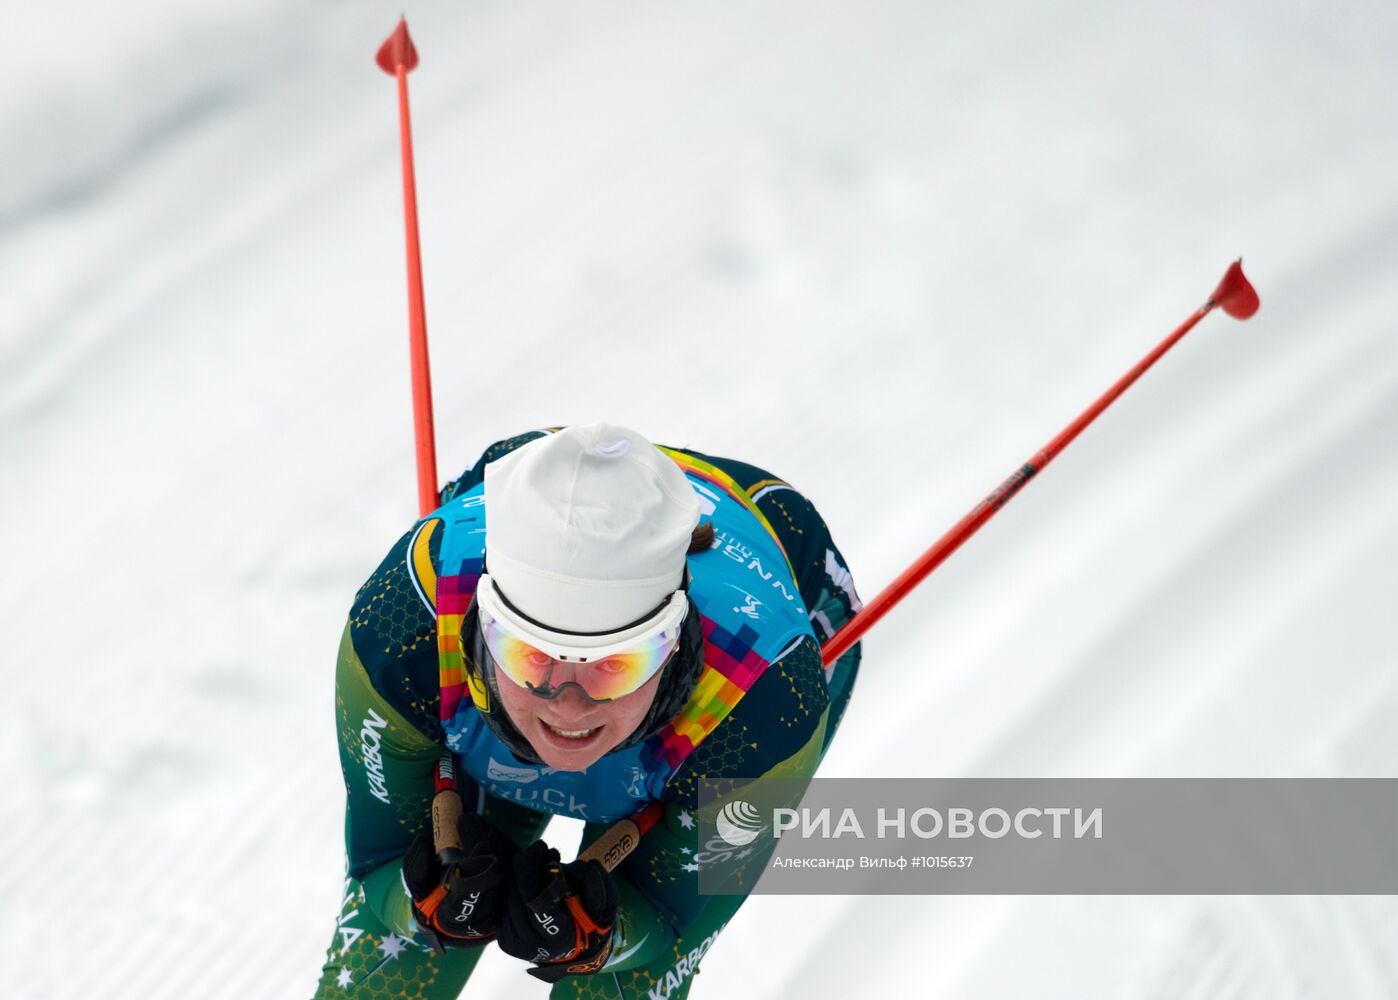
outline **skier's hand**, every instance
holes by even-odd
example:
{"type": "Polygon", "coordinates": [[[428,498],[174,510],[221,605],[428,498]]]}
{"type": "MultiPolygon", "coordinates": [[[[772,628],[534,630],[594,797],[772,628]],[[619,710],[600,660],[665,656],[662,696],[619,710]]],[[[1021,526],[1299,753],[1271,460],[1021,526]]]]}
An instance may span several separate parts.
{"type": "Polygon", "coordinates": [[[511,872],[511,862],[520,851],[513,841],[482,816],[464,812],[459,818],[458,827],[465,856],[462,861],[444,868],[438,861],[430,832],[425,831],[416,838],[405,855],[403,865],[403,879],[413,899],[413,913],[420,926],[436,936],[442,944],[468,948],[483,946],[494,939],[511,872]]]}
{"type": "Polygon", "coordinates": [[[537,840],[513,859],[513,878],[508,888],[498,931],[498,946],[508,954],[535,963],[530,973],[552,983],[568,975],[586,975],[598,971],[612,952],[612,932],[617,910],[617,892],[610,873],[597,861],[576,861],[561,866],[558,851],[537,840]]]}

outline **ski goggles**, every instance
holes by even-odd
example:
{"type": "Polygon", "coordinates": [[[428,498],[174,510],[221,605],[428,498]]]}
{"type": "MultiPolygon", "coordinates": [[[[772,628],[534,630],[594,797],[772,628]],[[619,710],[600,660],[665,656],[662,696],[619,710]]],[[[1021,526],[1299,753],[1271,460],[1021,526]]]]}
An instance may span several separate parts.
{"type": "Polygon", "coordinates": [[[639,689],[661,669],[678,648],[689,603],[686,591],[677,589],[659,607],[633,625],[602,635],[551,631],[523,615],[495,587],[489,574],[481,575],[475,593],[480,642],[491,666],[513,683],[543,697],[552,699],[567,683],[575,684],[590,701],[599,702],[620,698],[639,689]],[[618,636],[608,643],[607,636],[618,636]]]}

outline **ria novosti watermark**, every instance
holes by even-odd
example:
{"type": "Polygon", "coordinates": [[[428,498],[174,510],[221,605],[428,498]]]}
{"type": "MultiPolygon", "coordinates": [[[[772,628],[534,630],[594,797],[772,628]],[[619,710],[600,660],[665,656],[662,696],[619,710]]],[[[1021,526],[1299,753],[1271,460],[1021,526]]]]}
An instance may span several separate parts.
{"type": "Polygon", "coordinates": [[[1398,779],[817,779],[809,784],[789,779],[761,779],[751,782],[700,782],[699,847],[686,870],[696,873],[700,893],[1372,893],[1398,894],[1398,779]]]}
{"type": "MultiPolygon", "coordinates": [[[[1047,834],[1056,839],[1066,835],[1079,838],[1086,836],[1102,838],[1102,807],[1088,811],[1074,807],[1022,807],[1012,815],[1005,808],[991,807],[977,812],[965,807],[954,807],[944,810],[926,806],[910,810],[903,806],[888,808],[881,806],[876,809],[876,822],[873,836],[926,839],[941,837],[961,839],[979,836],[996,839],[1012,834],[1027,839],[1036,839],[1047,834]],[[1064,820],[1070,817],[1072,821],[1070,831],[1064,820]],[[1042,825],[1046,817],[1049,822],[1048,830],[1042,825]]],[[[816,809],[777,807],[772,811],[772,826],[775,837],[798,828],[802,837],[838,838],[849,836],[862,839],[866,836],[857,810],[851,807],[842,809],[832,827],[830,807],[816,809]]]]}

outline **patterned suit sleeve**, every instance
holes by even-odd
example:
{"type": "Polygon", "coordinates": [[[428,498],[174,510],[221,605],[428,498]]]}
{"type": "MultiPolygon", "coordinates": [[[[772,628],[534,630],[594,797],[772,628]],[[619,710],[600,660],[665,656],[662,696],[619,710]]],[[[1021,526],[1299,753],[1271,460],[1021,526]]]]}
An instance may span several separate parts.
{"type": "Polygon", "coordinates": [[[414,726],[374,687],[353,644],[347,627],[341,643],[336,672],[336,695],[340,761],[347,794],[346,834],[349,874],[361,878],[382,863],[401,856],[429,815],[433,784],[432,771],[442,746],[414,726]]]}
{"type": "Polygon", "coordinates": [[[357,593],[338,650],[335,683],[338,748],[346,792],[345,839],[348,874],[364,883],[367,904],[386,925],[403,934],[412,916],[400,876],[401,858],[414,837],[429,823],[433,785],[432,771],[441,749],[435,619],[411,578],[407,560],[412,531],[401,537],[357,593]]]}

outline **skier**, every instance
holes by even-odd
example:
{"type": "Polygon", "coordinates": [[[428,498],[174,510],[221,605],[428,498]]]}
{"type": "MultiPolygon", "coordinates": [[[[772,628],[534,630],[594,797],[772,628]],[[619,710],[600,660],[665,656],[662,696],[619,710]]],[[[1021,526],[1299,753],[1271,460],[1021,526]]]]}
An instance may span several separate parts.
{"type": "Polygon", "coordinates": [[[861,607],[849,573],[815,507],[789,484],[750,464],[652,444],[634,430],[602,423],[532,432],[495,443],[439,496],[442,506],[405,534],[358,592],[340,643],[335,679],[339,748],[346,789],[347,879],[342,908],[316,997],[456,998],[489,942],[555,981],[551,997],[683,998],[702,957],[743,902],[775,846],[768,831],[741,851],[701,840],[695,817],[701,778],[751,779],[768,774],[809,780],[828,748],[850,697],[861,654],[857,643],[826,671],[818,647],[861,607]],[[656,801],[664,815],[614,871],[592,860],[565,862],[540,836],[553,814],[584,820],[584,848],[615,822],[656,801]],[[466,859],[443,868],[434,852],[430,818],[437,761],[446,749],[453,755],[465,806],[458,828],[466,859]],[[700,895],[701,868],[740,888],[737,895],[700,895]]]}

